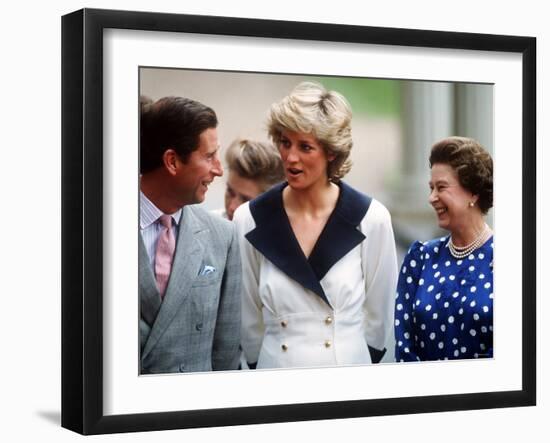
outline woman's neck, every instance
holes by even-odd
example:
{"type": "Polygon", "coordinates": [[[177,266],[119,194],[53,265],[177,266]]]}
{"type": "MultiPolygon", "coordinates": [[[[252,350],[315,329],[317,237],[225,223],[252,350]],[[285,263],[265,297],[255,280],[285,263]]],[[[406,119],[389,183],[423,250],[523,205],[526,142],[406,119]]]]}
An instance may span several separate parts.
{"type": "Polygon", "coordinates": [[[305,189],[297,189],[287,186],[283,191],[283,200],[285,209],[301,213],[306,213],[313,216],[325,214],[327,211],[332,212],[338,199],[340,188],[334,183],[328,181],[305,189]]]}
{"type": "Polygon", "coordinates": [[[452,231],[451,236],[453,244],[458,247],[463,247],[468,245],[475,241],[485,230],[487,226],[481,214],[479,217],[476,217],[469,223],[452,231]]]}

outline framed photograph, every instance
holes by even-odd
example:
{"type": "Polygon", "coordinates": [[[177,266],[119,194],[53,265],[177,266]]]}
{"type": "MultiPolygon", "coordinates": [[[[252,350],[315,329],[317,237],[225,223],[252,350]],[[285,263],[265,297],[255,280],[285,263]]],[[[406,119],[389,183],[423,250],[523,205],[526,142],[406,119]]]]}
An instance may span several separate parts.
{"type": "MultiPolygon", "coordinates": [[[[62,426],[83,434],[94,434],[524,406],[536,404],[536,100],[536,38],[234,18],[84,9],[62,18],[62,426]],[[145,325],[142,298],[143,260],[140,232],[140,175],[143,116],[166,97],[185,97],[214,109],[218,119],[219,160],[227,170],[225,153],[236,140],[268,141],[266,122],[269,109],[305,81],[342,94],[353,111],[353,166],[344,181],[384,205],[390,214],[399,265],[414,241],[443,236],[428,200],[430,175],[428,159],[432,145],[447,136],[462,136],[478,140],[494,159],[493,204],[486,220],[493,232],[490,290],[491,323],[469,334],[491,333],[491,351],[468,354],[465,346],[459,346],[445,358],[424,358],[408,362],[395,357],[410,351],[393,332],[372,348],[367,361],[337,360],[313,365],[298,359],[283,367],[241,356],[241,366],[219,366],[208,358],[204,366],[170,362],[156,370],[143,355],[153,352],[142,336],[152,335],[154,319],[145,325]]],[[[197,199],[201,213],[228,212],[223,200],[229,186],[227,175],[208,184],[207,198],[197,199]]],[[[198,263],[195,276],[215,279],[217,268],[211,263],[198,263]]],[[[391,330],[400,335],[399,322],[403,320],[398,299],[392,308],[391,330]]],[[[208,324],[190,316],[182,324],[201,335],[208,324]]],[[[350,339],[321,341],[322,349],[351,346],[350,339]]],[[[327,327],[336,328],[338,317],[322,317],[327,327]]],[[[198,282],[196,293],[203,294],[207,283],[198,282]]],[[[277,350],[291,355],[286,342],[277,350]]],[[[155,332],[155,341],[161,341],[164,330],[155,332]]],[[[172,304],[169,291],[162,303],[172,304]]],[[[276,327],[288,328],[285,318],[276,327]]],[[[174,315],[176,307],[164,308],[174,315]]],[[[406,273],[406,266],[394,272],[406,273]]]]}

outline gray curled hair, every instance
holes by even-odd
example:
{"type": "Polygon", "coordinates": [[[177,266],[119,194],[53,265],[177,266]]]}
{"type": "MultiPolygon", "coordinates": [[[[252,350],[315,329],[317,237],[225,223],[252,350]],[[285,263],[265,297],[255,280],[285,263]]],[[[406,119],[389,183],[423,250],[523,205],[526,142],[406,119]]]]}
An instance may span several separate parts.
{"type": "Polygon", "coordinates": [[[267,124],[268,134],[276,145],[280,144],[282,132],[286,130],[311,134],[317,139],[327,154],[331,154],[335,157],[328,165],[327,172],[329,180],[337,182],[350,171],[352,164],[351,159],[349,158],[353,144],[351,133],[351,126],[352,112],[351,107],[343,95],[335,91],[329,91],[317,82],[306,81],[297,85],[291,93],[280,101],[273,104],[270,109],[267,124]]]}

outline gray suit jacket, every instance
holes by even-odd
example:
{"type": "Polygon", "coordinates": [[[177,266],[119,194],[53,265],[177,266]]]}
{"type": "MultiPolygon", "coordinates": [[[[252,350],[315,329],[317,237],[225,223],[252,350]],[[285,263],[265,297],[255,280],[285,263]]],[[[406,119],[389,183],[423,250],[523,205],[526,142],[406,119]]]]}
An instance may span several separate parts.
{"type": "Polygon", "coordinates": [[[149,374],[238,369],[239,359],[241,307],[240,308],[241,266],[236,233],[232,223],[210,214],[199,207],[184,206],[180,221],[174,260],[165,296],[162,303],[141,235],[139,236],[140,358],[140,373],[149,374]]]}

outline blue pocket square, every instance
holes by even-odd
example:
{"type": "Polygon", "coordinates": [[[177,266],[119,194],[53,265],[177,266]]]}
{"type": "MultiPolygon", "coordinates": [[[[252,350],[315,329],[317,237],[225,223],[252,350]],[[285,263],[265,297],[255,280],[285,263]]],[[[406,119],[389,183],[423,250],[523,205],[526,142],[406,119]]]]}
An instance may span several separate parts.
{"type": "Polygon", "coordinates": [[[215,268],[212,266],[205,265],[201,270],[198,275],[201,276],[205,276],[213,273],[216,272],[216,268],[215,268]]]}

